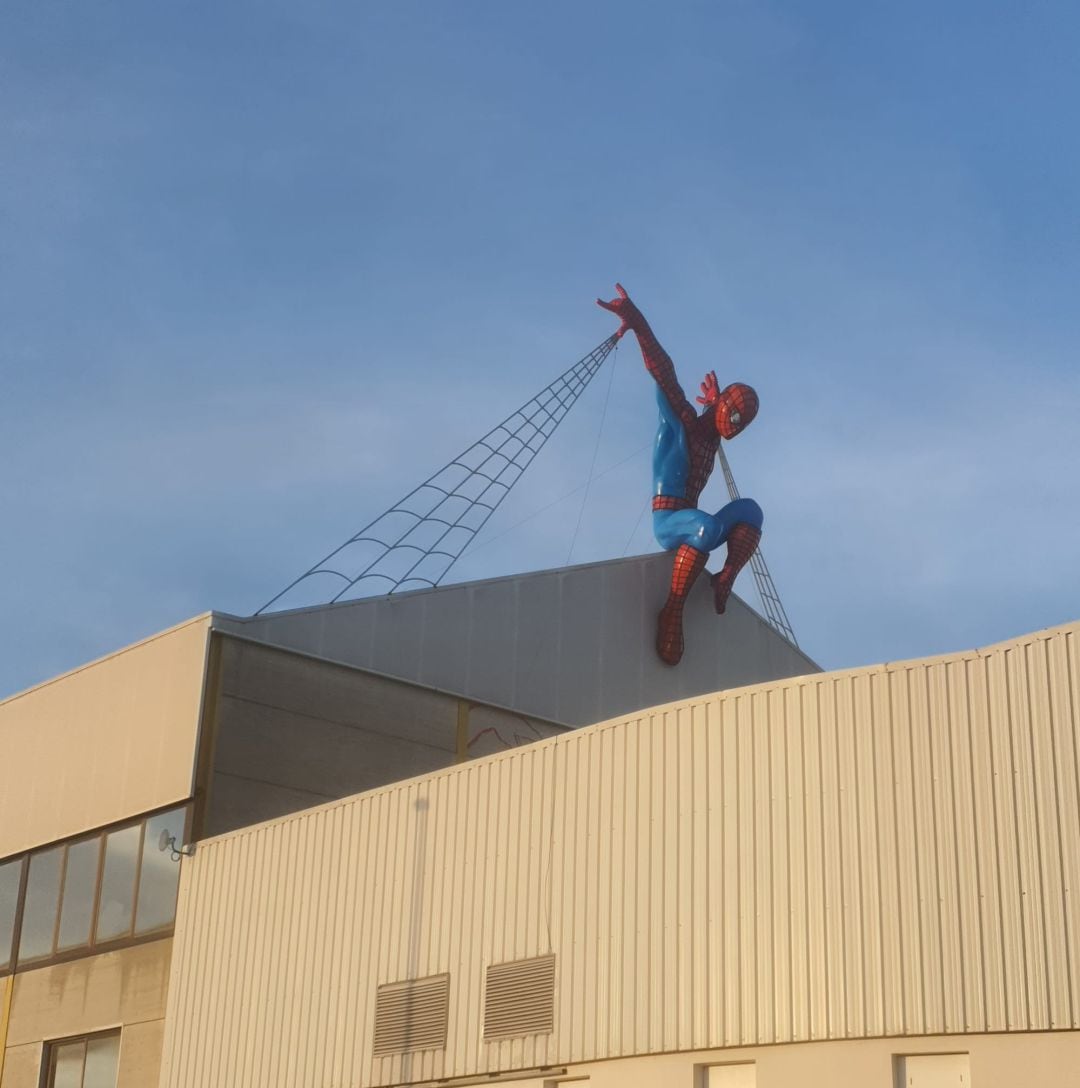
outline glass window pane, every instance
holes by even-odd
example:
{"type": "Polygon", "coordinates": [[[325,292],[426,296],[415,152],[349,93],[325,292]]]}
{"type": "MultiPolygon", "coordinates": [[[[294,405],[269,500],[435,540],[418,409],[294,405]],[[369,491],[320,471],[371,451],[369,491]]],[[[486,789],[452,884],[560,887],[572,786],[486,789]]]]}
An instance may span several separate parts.
{"type": "Polygon", "coordinates": [[[50,1088],[82,1088],[83,1066],[85,1050],[85,1041],[79,1041],[61,1045],[55,1048],[55,1062],[50,1083],[50,1088]]]}
{"type": "Polygon", "coordinates": [[[10,966],[13,952],[12,945],[23,859],[20,858],[0,864],[0,971],[10,966]]]}
{"type": "Polygon", "coordinates": [[[171,850],[159,848],[163,832],[175,837],[176,847],[184,843],[185,809],[181,808],[148,819],[144,836],[136,918],[135,932],[139,934],[171,924],[174,920],[179,873],[179,861],[173,861],[171,850]]]}
{"type": "Polygon", "coordinates": [[[114,1035],[92,1038],[87,1041],[85,1072],[82,1088],[116,1088],[120,1035],[114,1035]]]}
{"type": "Polygon", "coordinates": [[[106,838],[106,852],[95,940],[99,942],[127,935],[131,930],[134,911],[135,878],[137,868],[141,826],[135,825],[109,834],[106,838]]]}
{"type": "Polygon", "coordinates": [[[68,949],[89,943],[101,844],[101,838],[96,838],[68,845],[59,934],[57,945],[58,950],[68,949]]]}
{"type": "Polygon", "coordinates": [[[22,961],[51,954],[58,903],[63,847],[57,847],[31,857],[23,915],[18,957],[22,961]]]}

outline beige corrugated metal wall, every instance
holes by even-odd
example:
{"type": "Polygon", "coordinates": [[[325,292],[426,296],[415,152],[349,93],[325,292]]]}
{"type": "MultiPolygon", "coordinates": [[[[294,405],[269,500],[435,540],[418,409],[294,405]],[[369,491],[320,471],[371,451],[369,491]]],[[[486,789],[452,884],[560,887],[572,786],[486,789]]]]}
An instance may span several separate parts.
{"type": "Polygon", "coordinates": [[[210,617],[206,614],[0,703],[0,858],[184,799],[191,795],[210,617]]]}
{"type": "Polygon", "coordinates": [[[384,1084],[646,1053],[803,1040],[1080,1027],[1080,661],[1078,624],[975,653],[811,677],[732,692],[591,728],[208,842],[184,865],[162,1080],[163,1085],[298,1086],[384,1084]],[[550,951],[556,952],[556,1031],[544,1036],[485,1044],[481,1041],[484,967],[550,951]],[[376,985],[445,972],[452,976],[448,1044],[445,1050],[375,1060],[371,1040],[376,985]]]}

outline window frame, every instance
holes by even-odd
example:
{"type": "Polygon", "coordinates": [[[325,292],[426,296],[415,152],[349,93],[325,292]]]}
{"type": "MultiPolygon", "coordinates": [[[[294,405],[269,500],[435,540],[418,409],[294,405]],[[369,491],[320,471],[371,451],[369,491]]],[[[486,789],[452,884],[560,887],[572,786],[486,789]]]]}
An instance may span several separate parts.
{"type": "Polygon", "coordinates": [[[0,859],[0,864],[21,860],[22,866],[14,922],[10,963],[0,970],[0,978],[24,971],[129,947],[170,936],[175,928],[175,915],[169,923],[141,933],[136,933],[138,897],[143,874],[143,856],[147,823],[153,818],[178,809],[183,809],[183,843],[187,842],[192,829],[193,799],[189,798],[67,838],[43,844],[23,853],[0,859]],[[136,858],[136,868],[131,903],[132,916],[128,932],[117,937],[98,940],[97,933],[108,838],[110,833],[138,826],[140,830],[136,858]],[[26,960],[19,955],[31,863],[34,857],[58,847],[63,847],[60,880],[52,933],[51,952],[26,960]],[[99,845],[91,910],[89,938],[87,942],[61,951],[57,950],[67,876],[69,848],[96,839],[99,845]]]}
{"type": "MultiPolygon", "coordinates": [[[[94,1040],[113,1037],[121,1041],[122,1027],[115,1027],[89,1033],[45,1040],[43,1044],[43,1050],[38,1083],[39,1088],[55,1088],[55,1064],[60,1048],[80,1041],[84,1044],[83,1055],[83,1079],[85,1079],[86,1067],[86,1044],[94,1040]]],[[[120,1051],[118,1046],[117,1057],[117,1081],[119,1078],[119,1069],[120,1051]]]]}
{"type": "Polygon", "coordinates": [[[64,905],[64,897],[67,886],[70,853],[73,847],[96,840],[98,844],[98,855],[96,863],[88,929],[89,937],[86,944],[77,944],[62,951],[67,951],[92,946],[99,900],[105,839],[104,833],[98,833],[81,836],[65,842],[60,886],[54,923],[52,946],[54,955],[63,954],[57,951],[63,919],[64,905]]]}
{"type": "Polygon", "coordinates": [[[15,861],[20,863],[20,876],[16,896],[16,903],[11,936],[10,958],[5,966],[0,966],[0,979],[15,973],[18,959],[18,950],[21,938],[21,932],[29,870],[29,858],[27,854],[11,856],[0,860],[0,865],[15,861]]]}

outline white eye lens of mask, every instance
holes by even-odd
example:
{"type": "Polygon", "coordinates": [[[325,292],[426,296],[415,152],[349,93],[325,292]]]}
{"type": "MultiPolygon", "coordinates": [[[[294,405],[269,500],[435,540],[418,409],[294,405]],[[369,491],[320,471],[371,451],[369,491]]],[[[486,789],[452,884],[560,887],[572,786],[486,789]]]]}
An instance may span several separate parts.
{"type": "Polygon", "coordinates": [[[730,413],[729,418],[730,423],[734,425],[738,425],[741,421],[741,416],[738,411],[734,411],[730,413]]]}

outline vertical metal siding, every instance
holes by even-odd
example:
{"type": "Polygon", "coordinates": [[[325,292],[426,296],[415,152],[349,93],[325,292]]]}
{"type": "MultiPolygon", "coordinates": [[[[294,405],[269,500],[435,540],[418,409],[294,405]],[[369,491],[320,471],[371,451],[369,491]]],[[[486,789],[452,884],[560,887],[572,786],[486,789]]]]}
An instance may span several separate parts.
{"type": "Polygon", "coordinates": [[[162,1082],[171,1088],[198,1084],[328,1086],[386,1085],[647,1053],[831,1038],[1080,1028],[1080,624],[980,652],[801,679],[718,695],[580,731],[207,842],[184,863],[162,1082]],[[372,1054],[375,993],[380,983],[450,974],[449,1038],[445,1050],[379,1057],[372,1054]],[[483,1042],[485,968],[549,953],[557,956],[553,1033],[483,1042]]]}

